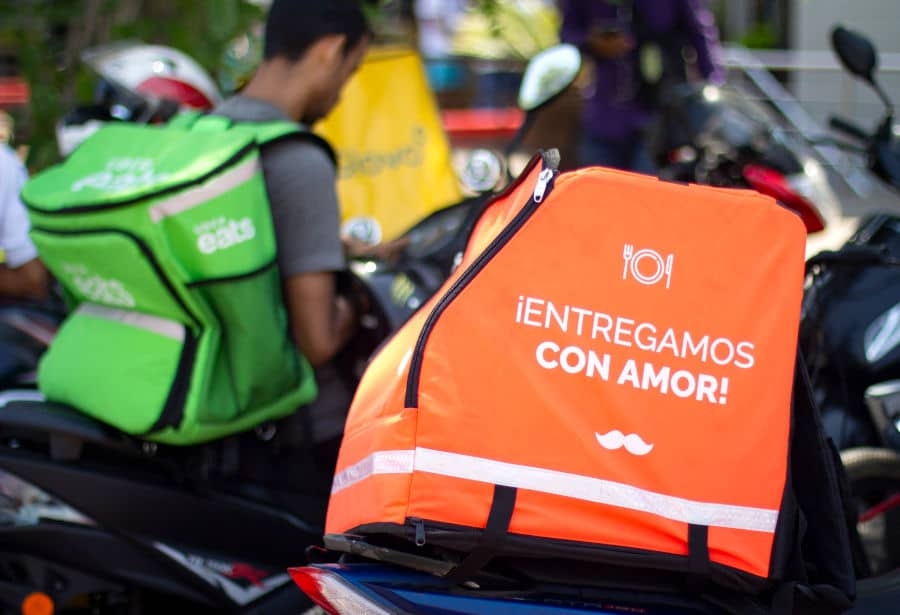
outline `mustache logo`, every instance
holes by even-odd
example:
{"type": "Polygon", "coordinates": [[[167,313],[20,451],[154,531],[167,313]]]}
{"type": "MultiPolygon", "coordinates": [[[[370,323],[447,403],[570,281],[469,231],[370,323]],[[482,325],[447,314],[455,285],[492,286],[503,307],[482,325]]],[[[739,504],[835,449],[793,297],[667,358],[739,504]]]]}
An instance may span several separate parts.
{"type": "Polygon", "coordinates": [[[626,436],[620,430],[613,430],[606,434],[595,433],[596,439],[601,446],[608,450],[614,451],[624,447],[627,452],[636,456],[644,456],[650,453],[653,449],[655,445],[646,443],[638,434],[630,434],[626,436]]]}

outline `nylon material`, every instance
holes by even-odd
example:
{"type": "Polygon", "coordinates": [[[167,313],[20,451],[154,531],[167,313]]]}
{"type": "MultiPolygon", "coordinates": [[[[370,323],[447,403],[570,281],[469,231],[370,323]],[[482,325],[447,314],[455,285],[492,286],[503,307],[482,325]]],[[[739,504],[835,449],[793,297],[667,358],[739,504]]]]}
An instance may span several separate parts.
{"type": "Polygon", "coordinates": [[[141,328],[178,341],[183,342],[185,338],[185,328],[183,324],[167,319],[141,313],[116,309],[89,303],[83,303],[77,308],[76,313],[88,315],[108,320],[112,320],[135,327],[141,328]]]}
{"type": "Polygon", "coordinates": [[[254,177],[260,170],[259,158],[255,156],[228,171],[216,176],[201,186],[190,189],[156,204],[149,209],[151,219],[155,224],[168,217],[173,216],[203,204],[232,190],[254,177]]]}
{"type": "Polygon", "coordinates": [[[754,533],[733,529],[710,527],[709,532],[709,543],[710,557],[712,561],[751,573],[762,578],[768,578],[775,539],[775,534],[754,533]]]}
{"type": "Polygon", "coordinates": [[[390,523],[403,526],[408,516],[408,501],[411,475],[384,474],[373,477],[354,486],[331,496],[329,503],[325,529],[325,534],[340,534],[364,525],[376,523],[390,523]]]}
{"type": "Polygon", "coordinates": [[[413,470],[414,451],[406,450],[398,451],[383,451],[374,453],[353,465],[345,469],[334,476],[331,494],[338,493],[372,476],[384,474],[410,474],[413,470]]]}
{"type": "Polygon", "coordinates": [[[520,185],[508,196],[491,203],[480,218],[474,229],[469,243],[466,248],[464,264],[459,269],[463,268],[471,263],[499,234],[525,206],[529,201],[542,168],[542,164],[538,162],[534,169],[522,180],[520,185]]]}
{"type": "MultiPolygon", "coordinates": [[[[495,484],[421,472],[415,472],[411,478],[409,493],[408,517],[448,522],[454,525],[481,529],[485,528],[489,517],[494,493],[495,484]],[[457,505],[460,501],[470,503],[464,506],[457,505]]],[[[519,513],[515,510],[513,518],[519,513]]]]}
{"type": "Polygon", "coordinates": [[[409,356],[416,342],[418,331],[427,315],[430,303],[414,315],[412,319],[397,331],[390,343],[384,346],[363,376],[356,390],[351,413],[348,417],[345,432],[349,435],[369,428],[373,421],[385,414],[391,415],[396,413],[398,407],[403,407],[403,394],[409,367],[409,356]]]}
{"type": "Polygon", "coordinates": [[[51,212],[73,207],[97,207],[134,199],[149,199],[163,190],[169,190],[215,171],[242,150],[252,146],[252,132],[235,133],[231,131],[194,133],[122,122],[106,124],[62,163],[37,174],[23,187],[23,197],[28,204],[51,212]]]}
{"type": "Polygon", "coordinates": [[[503,485],[649,513],[678,522],[772,533],[777,521],[778,511],[692,501],[642,490],[629,486],[542,468],[530,467],[421,448],[416,448],[413,465],[408,464],[413,451],[388,451],[371,455],[342,471],[335,478],[333,493],[338,493],[377,474],[399,474],[417,471],[493,485],[503,485]]]}
{"type": "Polygon", "coordinates": [[[679,555],[687,555],[687,524],[621,508],[609,506],[598,508],[598,504],[559,496],[525,490],[519,490],[516,513],[511,523],[510,531],[515,534],[531,536],[538,535],[552,539],[580,543],[599,544],[679,555]],[[566,523],[553,523],[564,509],[566,523]],[[602,517],[603,523],[596,522],[602,517]]]}
{"type": "MultiPolygon", "coordinates": [[[[460,479],[522,488],[514,523],[536,537],[571,531],[575,541],[582,521],[602,526],[595,535],[579,536],[587,542],[607,536],[638,534],[636,547],[673,553],[685,548],[687,522],[721,527],[710,535],[714,560],[766,576],[786,472],[790,393],[802,283],[804,232],[802,222],[767,198],[745,191],[710,190],[652,181],[635,175],[592,169],[558,177],[554,190],[529,221],[443,313],[425,346],[418,411],[416,481],[428,489],[395,496],[411,498],[410,510],[446,511],[442,520],[453,523],[463,499],[479,510],[490,498],[448,489],[460,479]],[[624,321],[621,338],[544,322],[548,302],[624,321]],[[673,338],[752,342],[751,364],[741,367],[723,342],[720,361],[709,358],[709,348],[682,353],[682,342],[656,346],[671,330],[673,338]],[[594,363],[594,374],[560,368],[561,350],[570,347],[609,356],[606,376],[594,363]],[[672,375],[714,377],[721,395],[673,395],[672,375]],[[422,447],[478,459],[472,467],[459,466],[457,458],[423,461],[422,447]],[[516,319],[521,297],[540,300],[531,325],[516,319]],[[538,364],[536,349],[545,340],[558,345],[549,367],[538,364]],[[656,341],[639,348],[634,331],[637,324],[653,325],[656,341]],[[673,266],[658,279],[652,279],[650,251],[673,266]],[[554,505],[552,523],[540,517],[541,503],[554,505]],[[644,372],[622,381],[627,363],[644,372]],[[643,266],[629,269],[629,258],[643,253],[643,266]],[[588,511],[597,505],[610,506],[592,518],[588,511]],[[486,468],[478,464],[491,459],[508,462],[486,468]]],[[[471,262],[502,226],[505,212],[517,211],[531,194],[523,187],[489,206],[478,223],[465,257],[471,262]]],[[[399,412],[396,395],[382,392],[382,415],[399,412]]],[[[347,426],[359,430],[368,412],[354,404],[347,426]]],[[[371,442],[354,444],[356,460],[384,447],[371,442]]],[[[378,520],[378,509],[358,515],[378,520]]]]}
{"type": "Polygon", "coordinates": [[[145,433],[156,423],[164,406],[177,369],[183,345],[167,336],[135,326],[120,326],[117,321],[109,321],[87,315],[75,315],[65,320],[39,365],[38,380],[41,392],[50,400],[76,407],[86,414],[126,433],[137,434],[145,433]]]}
{"type": "MultiPolygon", "coordinates": [[[[32,216],[49,229],[32,231],[50,269],[75,299],[186,323],[201,336],[182,418],[177,428],[156,432],[148,438],[165,444],[190,445],[251,429],[261,422],[283,418],[316,397],[316,387],[311,368],[284,336],[287,319],[280,301],[281,289],[276,269],[260,269],[275,259],[274,233],[254,141],[259,134],[252,124],[225,131],[191,134],[182,130],[141,126],[92,138],[93,156],[82,148],[62,165],[41,174],[29,188],[42,206],[59,211],[32,216]],[[191,281],[215,282],[191,287],[191,281]]],[[[99,354],[95,339],[102,333],[116,365],[98,371],[105,376],[96,382],[68,371],[62,360],[43,376],[62,397],[57,399],[84,409],[138,433],[147,432],[159,419],[160,405],[148,392],[141,393],[142,404],[121,401],[113,384],[127,381],[122,394],[137,395],[135,387],[152,383],[163,396],[172,385],[172,372],[164,371],[174,359],[164,354],[185,336],[147,340],[153,351],[114,347],[126,337],[158,337],[142,330],[85,317],[78,336],[57,337],[58,354],[82,353],[86,343],[99,354]],[[109,369],[124,374],[116,380],[108,375],[109,369]]]]}
{"type": "Polygon", "coordinates": [[[193,318],[173,297],[133,238],[123,233],[87,230],[70,235],[33,228],[31,235],[44,261],[55,277],[79,302],[84,301],[108,304],[147,314],[155,314],[174,320],[193,318]],[[91,259],[84,259],[85,254],[91,254],[91,259]]]}
{"type": "MultiPolygon", "coordinates": [[[[406,518],[410,491],[411,471],[404,474],[375,474],[366,480],[361,480],[334,493],[326,520],[327,532],[338,533],[363,524],[387,521],[402,524],[406,518]]],[[[399,413],[379,415],[381,408],[372,406],[373,413],[365,418],[367,423],[356,426],[352,431],[346,430],[337,462],[335,475],[340,476],[348,469],[361,463],[366,464],[365,460],[380,451],[408,451],[412,456],[418,412],[413,410],[404,410],[399,413]]],[[[403,406],[403,400],[401,392],[393,401],[394,407],[403,406]]],[[[402,385],[394,390],[402,392],[402,385]]]]}
{"type": "Polygon", "coordinates": [[[552,470],[507,463],[421,448],[416,448],[415,470],[453,477],[526,489],[650,513],[668,519],[686,523],[763,532],[774,532],[779,511],[693,501],[643,490],[630,486],[585,476],[574,475],[552,470]]]}
{"type": "MultiPolygon", "coordinates": [[[[668,467],[692,468],[667,478],[666,492],[701,501],[721,501],[722,493],[739,505],[773,508],[779,507],[786,458],[757,460],[760,444],[770,449],[772,441],[786,444],[791,365],[784,358],[762,366],[767,386],[759,388],[760,375],[740,370],[727,370],[732,390],[754,391],[749,395],[730,399],[725,411],[718,405],[699,406],[695,399],[680,399],[634,388],[535,367],[535,347],[544,340],[617,354],[620,369],[627,358],[680,370],[683,361],[661,359],[659,354],[615,347],[573,334],[563,335],[514,323],[518,296],[559,297],[566,303],[658,324],[661,338],[666,314],[658,309],[658,301],[668,301],[667,288],[621,288],[621,264],[604,283],[617,291],[598,298],[593,287],[572,288],[571,280],[597,278],[596,265],[576,255],[607,249],[604,244],[614,243],[608,257],[621,263],[623,242],[578,232],[574,221],[589,219],[597,204],[586,196],[565,194],[570,181],[559,183],[549,202],[448,309],[429,341],[422,375],[427,388],[421,392],[429,411],[423,415],[422,437],[439,443],[447,432],[455,433],[456,450],[473,453],[484,449],[479,433],[505,433],[490,445],[499,457],[591,475],[606,467],[611,475],[601,477],[623,482],[668,475],[668,467]],[[641,466],[613,463],[617,457],[601,448],[593,436],[614,431],[637,434],[657,449],[641,466]],[[693,470],[712,463],[706,434],[730,434],[728,445],[714,450],[723,454],[720,462],[738,466],[754,459],[754,477],[747,489],[735,494],[731,477],[725,473],[699,474],[693,470]],[[469,386],[460,402],[452,383],[473,381],[493,373],[491,387],[469,386]],[[743,421],[733,420],[742,410],[759,416],[768,429],[748,431],[743,421]],[[565,446],[547,446],[534,450],[518,445],[536,433],[549,442],[566,442],[565,446]],[[710,427],[684,434],[684,413],[701,417],[710,427]],[[504,413],[483,414],[479,408],[498,408],[520,399],[513,421],[504,413]],[[594,400],[610,414],[567,411],[581,406],[586,399],[594,400]],[[537,252],[534,245],[546,245],[559,235],[571,238],[554,251],[537,252]],[[506,318],[484,319],[484,305],[505,306],[506,318]],[[672,434],[685,435],[685,442],[667,442],[672,434]],[[546,420],[546,410],[560,408],[552,421],[546,420]],[[504,378],[504,373],[523,374],[522,378],[504,378]],[[569,455],[572,446],[586,455],[569,455]],[[659,404],[671,404],[672,410],[659,410],[659,404]],[[627,301],[617,300],[620,294],[631,294],[627,301]],[[568,268],[567,277],[552,274],[568,268]],[[516,270],[527,271],[527,275],[509,275],[516,270]],[[477,422],[480,432],[467,429],[477,422]],[[472,354],[471,346],[486,349],[472,354]],[[556,460],[568,458],[562,466],[556,460]]],[[[789,323],[754,324],[752,338],[783,357],[793,352],[776,349],[797,336],[789,323]]],[[[708,330],[708,323],[717,320],[716,309],[692,305],[681,315],[694,331],[708,330]]],[[[773,224],[772,216],[756,215],[751,234],[770,237],[775,249],[784,238],[766,229],[773,224]]],[[[609,199],[608,223],[615,226],[618,211],[640,202],[616,203],[609,199]]],[[[718,373],[715,365],[696,362],[683,366],[695,373],[718,373]]],[[[754,320],[752,305],[745,314],[731,318],[741,326],[754,320]]],[[[687,261],[711,258],[706,253],[678,252],[687,261]]],[[[726,258],[728,268],[748,270],[748,263],[726,258]]],[[[700,287],[715,281],[716,271],[696,283],[700,287]]],[[[628,232],[613,227],[609,236],[620,238],[628,232]]],[[[708,209],[693,208],[694,216],[709,216],[708,209]]],[[[714,252],[723,249],[724,240],[708,249],[714,252]]],[[[776,278],[791,280],[790,276],[778,274],[776,278]]],[[[728,211],[727,224],[734,222],[728,211]]]]}

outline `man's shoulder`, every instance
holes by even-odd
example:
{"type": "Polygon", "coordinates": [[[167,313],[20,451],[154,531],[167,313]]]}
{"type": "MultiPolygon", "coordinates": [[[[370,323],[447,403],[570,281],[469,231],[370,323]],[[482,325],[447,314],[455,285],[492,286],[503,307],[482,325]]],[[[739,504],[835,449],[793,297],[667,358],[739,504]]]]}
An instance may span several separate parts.
{"type": "Polygon", "coordinates": [[[292,121],[284,112],[271,102],[238,94],[228,98],[215,107],[212,114],[224,116],[239,122],[255,122],[292,121]]]}
{"type": "Polygon", "coordinates": [[[296,199],[298,189],[307,192],[315,187],[334,187],[337,173],[335,164],[329,153],[319,145],[309,141],[289,139],[280,141],[264,148],[261,152],[263,165],[270,187],[282,187],[296,199]]]}
{"type": "Polygon", "coordinates": [[[325,174],[333,178],[336,172],[336,156],[333,149],[327,141],[307,130],[302,130],[296,134],[290,135],[263,146],[262,153],[264,164],[268,165],[286,166],[289,172],[292,167],[298,172],[312,171],[325,174]]]}
{"type": "Polygon", "coordinates": [[[287,164],[295,164],[299,161],[307,164],[331,168],[332,176],[336,162],[336,155],[330,143],[310,130],[307,126],[292,121],[280,110],[270,102],[240,95],[235,95],[225,100],[211,112],[216,115],[221,115],[241,124],[253,124],[290,123],[296,126],[296,132],[282,135],[271,143],[263,144],[263,158],[265,162],[274,161],[272,165],[279,165],[282,160],[287,164]]]}

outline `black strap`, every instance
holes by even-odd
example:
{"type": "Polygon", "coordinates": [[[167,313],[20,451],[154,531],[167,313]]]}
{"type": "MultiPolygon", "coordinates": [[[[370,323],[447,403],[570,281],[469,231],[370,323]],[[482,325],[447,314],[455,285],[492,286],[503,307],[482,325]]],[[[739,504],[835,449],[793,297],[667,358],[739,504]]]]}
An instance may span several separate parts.
{"type": "Polygon", "coordinates": [[[297,132],[285,134],[260,144],[262,148],[268,147],[281,142],[291,140],[311,143],[322,149],[334,165],[337,167],[339,163],[338,156],[332,145],[324,138],[307,130],[298,130],[297,132]]]}
{"type": "Polygon", "coordinates": [[[501,547],[508,533],[510,523],[515,506],[517,491],[514,487],[495,485],[493,497],[488,519],[481,541],[465,559],[444,578],[454,584],[461,584],[475,575],[495,556],[501,547]]]}
{"type": "Polygon", "coordinates": [[[688,590],[694,594],[701,594],[710,580],[711,569],[708,540],[709,526],[689,524],[688,529],[688,575],[687,580],[688,590]]]}
{"type": "Polygon", "coordinates": [[[771,607],[773,615],[839,615],[851,607],[852,603],[842,591],[830,585],[809,585],[793,582],[784,582],[777,587],[772,599],[771,607]]]}

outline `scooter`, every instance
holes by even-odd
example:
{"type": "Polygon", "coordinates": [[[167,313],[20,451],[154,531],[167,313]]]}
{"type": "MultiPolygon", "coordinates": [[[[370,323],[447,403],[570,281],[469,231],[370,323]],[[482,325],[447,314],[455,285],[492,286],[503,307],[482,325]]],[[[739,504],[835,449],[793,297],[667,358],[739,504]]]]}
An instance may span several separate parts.
{"type": "MultiPolygon", "coordinates": [[[[407,562],[403,566],[379,564],[324,564],[289,569],[290,575],[299,588],[309,596],[329,615],[489,615],[493,614],[514,615],[620,615],[627,613],[646,615],[720,615],[723,611],[707,604],[701,604],[678,594],[644,594],[623,589],[618,591],[576,589],[560,583],[537,584],[526,591],[509,590],[481,591],[476,588],[452,588],[434,575],[417,570],[407,562]]],[[[887,575],[858,582],[856,603],[847,615],[881,615],[894,612],[900,600],[900,570],[887,575]]],[[[761,613],[748,604],[744,614],[761,613]]]]}
{"type": "MultiPolygon", "coordinates": [[[[301,612],[313,604],[291,585],[287,570],[307,546],[320,544],[332,476],[322,474],[310,452],[279,450],[279,424],[264,424],[247,433],[195,447],[170,447],[128,436],[67,407],[41,401],[33,390],[0,393],[0,613],[152,613],[167,612],[264,614],[301,612]]],[[[338,359],[351,376],[386,337],[409,317],[444,283],[488,194],[429,216],[406,234],[410,242],[399,262],[391,265],[369,261],[354,263],[352,284],[367,292],[371,308],[363,320],[363,332],[338,359]]],[[[531,64],[522,88],[525,109],[533,114],[574,81],[581,62],[576,48],[563,46],[545,54],[531,64]]]]}
{"type": "MultiPolygon", "coordinates": [[[[900,563],[900,435],[900,253],[900,217],[889,213],[878,213],[864,218],[856,231],[840,250],[818,253],[807,262],[808,280],[801,331],[801,347],[807,359],[826,430],[839,448],[859,513],[858,529],[871,572],[877,574],[895,569],[900,563]]],[[[832,33],[832,46],[847,71],[872,86],[885,105],[885,115],[871,134],[848,120],[835,116],[830,125],[859,144],[836,143],[843,148],[865,154],[869,170],[884,184],[894,190],[900,189],[900,147],[893,132],[893,105],[876,79],[877,53],[871,42],[862,35],[837,26],[832,33]]]]}
{"type": "MultiPolygon", "coordinates": [[[[485,583],[456,586],[444,580],[453,565],[367,542],[364,538],[344,537],[345,544],[330,545],[341,554],[338,560],[290,569],[290,574],[297,586],[329,615],[368,613],[375,615],[400,614],[461,614],[518,613],[538,615],[572,613],[640,613],[664,615],[675,614],[687,615],[724,612],[713,602],[700,602],[680,592],[650,594],[629,589],[625,582],[615,589],[571,585],[571,570],[549,570],[526,579],[512,571],[509,578],[490,579],[485,583]]],[[[859,583],[857,604],[850,612],[862,614],[891,612],[900,600],[900,572],[864,580],[859,583]]],[[[757,605],[748,603],[742,613],[760,612],[757,605]]]]}
{"type": "Polygon", "coordinates": [[[837,208],[836,196],[830,186],[827,174],[806,143],[779,127],[774,114],[760,102],[735,87],[685,83],[672,87],[660,112],[660,119],[650,139],[661,179],[733,188],[750,188],[774,198],[799,215],[810,234],[825,230],[827,220],[837,208]]]}
{"type": "MultiPolygon", "coordinates": [[[[841,249],[816,254],[807,263],[809,282],[805,298],[801,341],[813,378],[827,430],[840,449],[861,446],[890,446],[900,449],[900,433],[892,421],[894,388],[885,383],[900,377],[900,323],[897,306],[900,299],[900,217],[888,212],[867,216],[841,249]]],[[[845,69],[873,86],[885,104],[886,112],[872,135],[843,118],[831,118],[832,126],[860,141],[862,145],[846,145],[850,149],[866,152],[869,169],[886,185],[900,190],[900,147],[893,133],[893,106],[875,77],[877,54],[873,44],[860,34],[838,27],[833,31],[832,44],[845,69]]]]}

